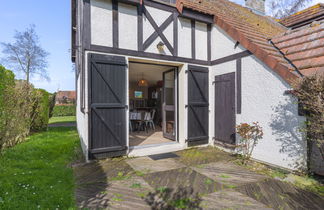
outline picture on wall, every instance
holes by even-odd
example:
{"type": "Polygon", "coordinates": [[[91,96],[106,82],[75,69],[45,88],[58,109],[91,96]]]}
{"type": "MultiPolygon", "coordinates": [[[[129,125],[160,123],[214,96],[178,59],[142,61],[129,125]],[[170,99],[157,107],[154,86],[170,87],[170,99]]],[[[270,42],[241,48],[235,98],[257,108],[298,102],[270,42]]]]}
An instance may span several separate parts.
{"type": "Polygon", "coordinates": [[[143,97],[143,92],[141,91],[135,91],[134,94],[135,98],[140,99],[144,98],[143,97]]]}

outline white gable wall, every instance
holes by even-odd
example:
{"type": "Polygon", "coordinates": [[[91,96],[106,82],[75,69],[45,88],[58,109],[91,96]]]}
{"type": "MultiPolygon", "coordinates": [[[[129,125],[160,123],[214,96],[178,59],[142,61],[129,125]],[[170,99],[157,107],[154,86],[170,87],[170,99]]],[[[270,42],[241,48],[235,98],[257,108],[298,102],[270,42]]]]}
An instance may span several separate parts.
{"type": "Polygon", "coordinates": [[[304,123],[304,117],[298,116],[298,106],[295,99],[290,95],[285,95],[285,91],[291,88],[284,80],[254,56],[250,56],[242,59],[242,114],[237,116],[237,123],[246,123],[259,122],[264,132],[264,136],[255,149],[253,153],[253,158],[290,169],[297,169],[306,167],[306,142],[299,130],[304,123]]]}
{"type": "Polygon", "coordinates": [[[236,42],[230,37],[221,29],[217,26],[213,26],[212,28],[211,37],[211,60],[215,60],[221,58],[232,55],[233,54],[241,52],[244,50],[246,50],[239,46],[235,48],[234,47],[236,42]]]}
{"type": "MultiPolygon", "coordinates": [[[[290,95],[284,95],[285,91],[291,89],[290,85],[287,83],[278,75],[254,56],[249,56],[242,59],[242,109],[241,114],[236,114],[236,124],[259,122],[264,132],[264,136],[254,150],[252,157],[260,161],[290,169],[298,169],[306,167],[307,146],[300,129],[304,121],[304,117],[298,116],[298,106],[295,99],[290,95]]],[[[218,59],[244,51],[245,49],[240,45],[234,49],[235,41],[233,40],[217,26],[212,27],[212,60],[218,59]]],[[[210,67],[211,69],[210,74],[210,109],[209,128],[211,137],[215,136],[215,130],[214,126],[215,118],[215,87],[212,83],[215,79],[215,75],[220,75],[232,72],[236,72],[236,60],[210,67]]]]}
{"type": "MultiPolygon", "coordinates": [[[[290,169],[299,169],[306,166],[306,143],[299,129],[305,118],[298,116],[298,105],[293,97],[284,94],[285,90],[289,90],[290,86],[279,76],[253,56],[242,58],[242,113],[236,115],[236,124],[259,122],[264,132],[264,136],[255,149],[252,156],[255,159],[271,164],[290,169]]],[[[231,61],[219,65],[213,66],[210,72],[210,116],[209,121],[210,137],[215,136],[214,121],[215,123],[215,86],[211,83],[215,80],[215,76],[236,71],[236,61],[231,61]]]]}

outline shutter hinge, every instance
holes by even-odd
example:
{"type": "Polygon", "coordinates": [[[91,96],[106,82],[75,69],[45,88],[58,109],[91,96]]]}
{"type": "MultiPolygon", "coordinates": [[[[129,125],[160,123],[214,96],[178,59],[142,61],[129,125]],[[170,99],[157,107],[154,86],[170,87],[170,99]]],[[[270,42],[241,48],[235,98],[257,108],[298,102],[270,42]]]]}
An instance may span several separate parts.
{"type": "Polygon", "coordinates": [[[188,108],[189,105],[185,105],[185,108],[188,108]]]}
{"type": "Polygon", "coordinates": [[[217,82],[215,81],[213,81],[212,84],[213,85],[217,82]]]}
{"type": "Polygon", "coordinates": [[[129,106],[127,105],[124,106],[126,107],[124,108],[129,109],[129,106]]]}
{"type": "Polygon", "coordinates": [[[190,71],[186,70],[185,69],[185,73],[188,73],[190,71]]]}

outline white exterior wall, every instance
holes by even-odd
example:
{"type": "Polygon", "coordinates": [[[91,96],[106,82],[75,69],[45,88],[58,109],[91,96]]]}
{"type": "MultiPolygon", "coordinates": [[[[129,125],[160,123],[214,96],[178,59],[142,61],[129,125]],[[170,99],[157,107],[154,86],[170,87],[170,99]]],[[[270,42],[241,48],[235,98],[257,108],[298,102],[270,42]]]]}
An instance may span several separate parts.
{"type": "Polygon", "coordinates": [[[112,22],[112,4],[111,0],[92,0],[90,1],[91,9],[91,43],[95,45],[97,45],[111,47],[113,46],[112,33],[112,27],[113,29],[112,22]]]}
{"type": "Polygon", "coordinates": [[[195,26],[195,43],[196,59],[203,60],[207,60],[207,45],[208,47],[207,38],[207,24],[196,21],[195,26]]]}
{"type": "Polygon", "coordinates": [[[241,52],[245,49],[239,46],[235,48],[234,48],[236,41],[235,41],[230,37],[221,29],[217,26],[213,26],[212,28],[211,35],[211,60],[215,60],[221,58],[234,54],[241,52]]]}
{"type": "MultiPolygon", "coordinates": [[[[259,122],[264,132],[264,136],[255,149],[252,155],[254,159],[285,168],[294,170],[306,167],[307,146],[302,134],[299,130],[304,123],[304,117],[298,116],[298,106],[295,100],[292,96],[283,93],[292,88],[278,75],[254,56],[249,56],[242,59],[242,106],[241,114],[236,114],[236,124],[245,123],[259,122]]],[[[218,59],[224,57],[244,51],[245,49],[239,45],[238,47],[234,48],[236,42],[232,39],[221,29],[217,26],[213,26],[211,35],[212,49],[212,60],[218,59]]],[[[236,72],[236,60],[217,65],[211,67],[209,84],[210,90],[210,108],[209,129],[211,137],[215,136],[215,130],[214,126],[215,118],[215,87],[212,83],[215,79],[215,75],[220,75],[232,72],[236,72]]]]}
{"type": "MultiPolygon", "coordinates": [[[[91,12],[91,44],[100,46],[113,47],[113,21],[112,0],[90,0],[91,12]]],[[[122,3],[118,3],[118,22],[119,48],[124,49],[138,51],[138,29],[137,10],[136,6],[126,4],[122,3]]],[[[177,19],[178,23],[178,57],[192,58],[191,33],[191,19],[179,18],[177,19]]],[[[196,59],[207,61],[207,24],[196,21],[195,26],[196,59]]],[[[172,13],[168,11],[161,10],[147,5],[146,8],[151,15],[158,26],[160,26],[172,13]]],[[[163,50],[159,50],[157,46],[159,42],[163,42],[159,36],[145,51],[145,52],[171,56],[172,54],[165,45],[163,50]]],[[[143,43],[154,33],[155,30],[143,13],[143,43]]],[[[174,46],[173,22],[162,32],[172,47],[174,46]]]]}
{"type": "MultiPolygon", "coordinates": [[[[295,100],[292,96],[283,94],[285,91],[290,89],[290,86],[279,76],[253,56],[242,58],[242,110],[241,114],[236,114],[236,124],[258,122],[263,129],[264,133],[263,139],[260,140],[252,155],[254,159],[285,168],[294,170],[306,167],[306,143],[299,129],[305,118],[298,116],[298,106],[295,100]]],[[[219,65],[213,66],[210,72],[210,116],[209,120],[210,136],[215,136],[214,121],[215,123],[215,86],[211,83],[215,80],[215,76],[236,71],[236,61],[231,61],[219,65]]]]}
{"type": "Polygon", "coordinates": [[[84,113],[81,112],[81,72],[80,75],[77,81],[77,100],[76,115],[77,125],[77,129],[80,139],[81,146],[84,154],[86,158],[87,161],[88,159],[88,120],[87,101],[88,97],[87,78],[87,73],[85,76],[85,87],[84,92],[85,102],[86,106],[84,110],[84,113]]]}
{"type": "Polygon", "coordinates": [[[304,117],[298,116],[298,106],[296,100],[293,96],[284,94],[285,91],[291,89],[290,85],[285,82],[282,78],[253,56],[242,58],[242,114],[237,116],[237,123],[241,123],[245,122],[250,123],[258,121],[263,129],[264,133],[264,137],[256,147],[253,153],[253,158],[286,168],[293,169],[305,169],[306,165],[307,149],[306,141],[302,134],[299,130],[304,123],[304,117]]]}
{"type": "Polygon", "coordinates": [[[119,3],[118,6],[118,16],[119,14],[118,21],[122,24],[119,24],[119,33],[118,31],[119,37],[119,48],[123,49],[136,50],[137,50],[138,46],[137,41],[137,7],[131,5],[119,3]]]}

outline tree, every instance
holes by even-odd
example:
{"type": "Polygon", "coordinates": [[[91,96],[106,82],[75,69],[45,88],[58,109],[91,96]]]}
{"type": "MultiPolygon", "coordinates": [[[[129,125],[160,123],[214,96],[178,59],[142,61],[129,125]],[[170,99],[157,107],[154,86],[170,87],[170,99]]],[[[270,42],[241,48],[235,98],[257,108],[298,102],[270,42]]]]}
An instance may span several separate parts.
{"type": "MultiPolygon", "coordinates": [[[[317,146],[319,150],[321,156],[321,160],[324,161],[324,75],[318,74],[319,75],[314,75],[303,78],[297,81],[293,85],[294,90],[293,93],[298,99],[303,111],[304,116],[307,118],[306,125],[304,131],[306,134],[309,141],[317,146]]],[[[312,147],[308,148],[311,149],[312,147]]]]}
{"type": "Polygon", "coordinates": [[[23,32],[18,32],[17,30],[14,37],[15,41],[14,43],[2,43],[4,57],[2,61],[15,71],[23,73],[28,84],[29,84],[30,78],[34,75],[38,75],[44,79],[49,80],[48,74],[46,70],[48,66],[47,58],[49,53],[44,50],[40,45],[38,36],[36,33],[34,24],[33,24],[23,32]]]}
{"type": "Polygon", "coordinates": [[[293,14],[297,12],[301,9],[306,6],[306,3],[308,3],[312,1],[313,0],[272,0],[268,1],[269,12],[271,16],[280,19],[286,17],[293,14]]]}

